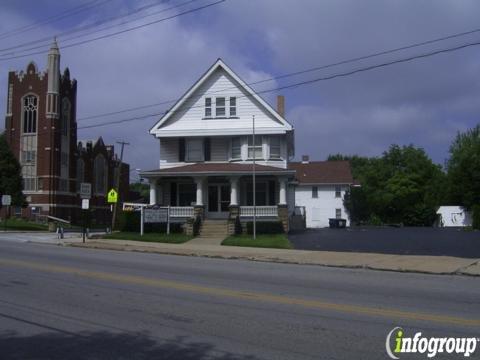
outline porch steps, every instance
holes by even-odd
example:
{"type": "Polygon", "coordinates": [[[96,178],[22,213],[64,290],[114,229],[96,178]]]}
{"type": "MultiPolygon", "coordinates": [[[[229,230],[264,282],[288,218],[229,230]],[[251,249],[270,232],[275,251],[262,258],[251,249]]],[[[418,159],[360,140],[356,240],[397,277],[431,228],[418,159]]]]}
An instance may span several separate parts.
{"type": "Polygon", "coordinates": [[[227,220],[219,220],[205,219],[202,224],[200,231],[199,238],[227,238],[228,234],[227,220]]]}

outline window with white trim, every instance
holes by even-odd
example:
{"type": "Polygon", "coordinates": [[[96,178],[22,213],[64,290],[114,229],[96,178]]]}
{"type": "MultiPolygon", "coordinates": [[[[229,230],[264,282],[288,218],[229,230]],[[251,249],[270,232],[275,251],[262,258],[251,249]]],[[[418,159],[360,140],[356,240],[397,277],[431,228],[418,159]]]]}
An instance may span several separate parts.
{"type": "Polygon", "coordinates": [[[248,140],[248,157],[249,159],[253,159],[255,155],[255,159],[261,159],[263,158],[263,154],[262,137],[260,136],[255,136],[255,144],[253,144],[253,137],[249,135],[248,140]]]}
{"type": "Polygon", "coordinates": [[[187,139],[186,144],[186,161],[203,161],[203,156],[204,152],[203,145],[203,139],[201,138],[190,138],[192,139],[187,139]]]}
{"type": "Polygon", "coordinates": [[[23,190],[28,191],[36,191],[37,178],[33,177],[24,177],[23,180],[23,190]]]}
{"type": "Polygon", "coordinates": [[[270,159],[280,159],[281,157],[281,142],[279,137],[277,136],[275,136],[270,138],[270,159]]]}
{"type": "Polygon", "coordinates": [[[237,116],[237,110],[236,101],[236,97],[230,97],[229,104],[230,105],[229,109],[229,113],[230,117],[234,117],[237,116]]]}
{"type": "Polygon", "coordinates": [[[312,198],[318,198],[318,187],[316,186],[312,186],[312,198]]]}
{"type": "Polygon", "coordinates": [[[38,102],[38,98],[33,95],[28,95],[23,98],[23,133],[36,133],[37,123],[38,102]]]}
{"type": "Polygon", "coordinates": [[[212,99],[210,97],[206,97],[205,100],[205,117],[212,117],[212,99]]]}
{"type": "Polygon", "coordinates": [[[224,117],[226,116],[226,112],[225,108],[226,102],[225,97],[217,97],[216,100],[216,112],[215,116],[218,117],[224,117]]]}
{"type": "Polygon", "coordinates": [[[231,158],[234,159],[241,159],[241,145],[242,145],[240,137],[234,137],[236,138],[232,138],[231,145],[231,158]]]}
{"type": "Polygon", "coordinates": [[[32,150],[21,151],[21,162],[24,163],[29,164],[33,164],[35,163],[36,155],[36,151],[32,150]]]}
{"type": "Polygon", "coordinates": [[[335,185],[335,196],[336,198],[340,198],[341,196],[341,186],[337,185],[336,187],[335,185]]]}
{"type": "Polygon", "coordinates": [[[342,215],[342,211],[341,208],[337,208],[336,210],[335,208],[335,215],[336,219],[341,219],[342,215]]]}

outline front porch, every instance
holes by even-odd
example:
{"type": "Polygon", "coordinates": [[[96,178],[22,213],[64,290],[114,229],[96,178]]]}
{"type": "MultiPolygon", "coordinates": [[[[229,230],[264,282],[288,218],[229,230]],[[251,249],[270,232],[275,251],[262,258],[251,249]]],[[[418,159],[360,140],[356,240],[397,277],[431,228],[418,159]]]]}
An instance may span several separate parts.
{"type": "Polygon", "coordinates": [[[235,220],[237,215],[242,222],[250,221],[255,217],[262,221],[282,221],[285,230],[288,231],[287,190],[287,185],[290,171],[285,169],[262,166],[256,169],[255,190],[254,194],[253,178],[250,170],[252,165],[242,165],[242,174],[236,174],[231,171],[227,174],[219,172],[208,174],[202,174],[192,173],[183,175],[176,168],[159,170],[155,176],[144,174],[150,183],[150,205],[171,206],[171,216],[185,219],[200,216],[201,219],[216,219],[235,220]]]}

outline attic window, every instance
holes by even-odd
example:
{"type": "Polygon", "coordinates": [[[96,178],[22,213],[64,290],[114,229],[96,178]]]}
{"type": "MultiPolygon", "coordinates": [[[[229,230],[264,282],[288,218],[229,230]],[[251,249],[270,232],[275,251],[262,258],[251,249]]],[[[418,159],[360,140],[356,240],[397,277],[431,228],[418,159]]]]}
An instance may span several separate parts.
{"type": "Polygon", "coordinates": [[[212,115],[211,100],[212,99],[208,97],[206,98],[205,99],[205,117],[211,117],[212,115]]]}
{"type": "Polygon", "coordinates": [[[226,115],[225,108],[225,97],[217,97],[216,100],[216,117],[223,117],[226,115]]]}
{"type": "Polygon", "coordinates": [[[236,106],[236,97],[230,97],[230,113],[230,117],[235,117],[237,115],[236,106]]]}

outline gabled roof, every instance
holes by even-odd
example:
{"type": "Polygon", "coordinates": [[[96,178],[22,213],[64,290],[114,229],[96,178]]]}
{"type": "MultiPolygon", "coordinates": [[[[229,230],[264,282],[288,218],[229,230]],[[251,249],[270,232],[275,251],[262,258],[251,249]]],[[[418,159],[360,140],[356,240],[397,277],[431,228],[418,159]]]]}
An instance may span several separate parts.
{"type": "Polygon", "coordinates": [[[296,171],[296,180],[301,184],[354,184],[354,182],[351,171],[350,165],[348,161],[311,161],[307,163],[297,162],[291,162],[288,164],[288,168],[296,171]]]}
{"type": "Polygon", "coordinates": [[[293,129],[292,125],[286,120],[275,110],[259,95],[247,84],[229,67],[225,64],[220,57],[181,98],[175,103],[173,107],[164,114],[160,119],[150,130],[150,134],[155,135],[157,130],[177,112],[186,101],[192,97],[192,96],[201,85],[205,83],[208,78],[219,68],[223,69],[230,76],[239,84],[239,87],[243,88],[248,94],[250,96],[261,104],[269,113],[289,130],[293,129]]]}

